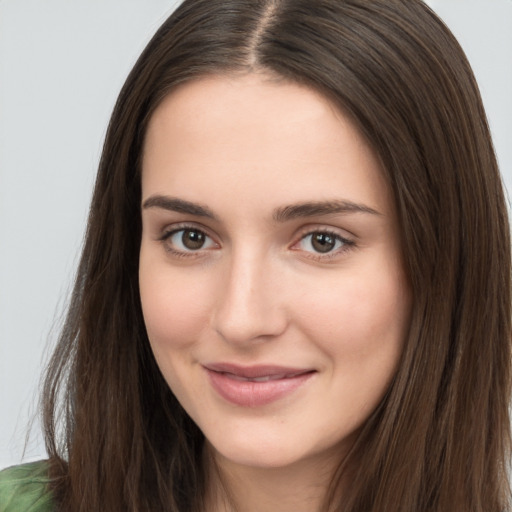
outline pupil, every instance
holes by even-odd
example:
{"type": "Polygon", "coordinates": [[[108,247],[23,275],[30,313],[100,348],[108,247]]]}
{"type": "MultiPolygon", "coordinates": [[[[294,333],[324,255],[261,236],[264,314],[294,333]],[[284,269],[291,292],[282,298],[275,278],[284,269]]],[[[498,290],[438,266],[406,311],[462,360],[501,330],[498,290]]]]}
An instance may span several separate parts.
{"type": "Polygon", "coordinates": [[[205,240],[205,236],[203,232],[192,230],[184,230],[182,237],[182,243],[187,249],[194,250],[200,249],[204,244],[205,240]]]}
{"type": "Polygon", "coordinates": [[[315,251],[322,253],[326,253],[332,250],[335,246],[335,239],[331,235],[324,233],[315,233],[312,238],[312,245],[315,251]]]}

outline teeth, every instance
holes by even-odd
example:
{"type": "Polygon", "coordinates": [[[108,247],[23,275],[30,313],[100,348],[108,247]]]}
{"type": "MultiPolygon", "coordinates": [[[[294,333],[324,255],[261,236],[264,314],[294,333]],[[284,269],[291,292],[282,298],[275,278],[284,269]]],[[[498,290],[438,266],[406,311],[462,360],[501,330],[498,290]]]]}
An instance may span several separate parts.
{"type": "Polygon", "coordinates": [[[225,372],[224,374],[235,380],[251,382],[266,382],[272,380],[277,380],[281,379],[286,378],[285,374],[265,376],[252,378],[245,377],[225,372]]]}
{"type": "Polygon", "coordinates": [[[263,382],[271,380],[276,380],[282,378],[284,378],[284,376],[264,376],[266,377],[262,377],[249,379],[248,380],[256,382],[263,382]]]}

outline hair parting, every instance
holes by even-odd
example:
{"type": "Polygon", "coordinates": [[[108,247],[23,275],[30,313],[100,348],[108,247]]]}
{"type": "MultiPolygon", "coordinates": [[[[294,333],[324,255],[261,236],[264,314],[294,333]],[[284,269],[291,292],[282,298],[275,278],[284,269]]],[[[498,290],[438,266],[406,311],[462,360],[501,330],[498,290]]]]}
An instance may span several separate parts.
{"type": "Polygon", "coordinates": [[[379,158],[396,206],[406,271],[413,295],[411,325],[397,373],[380,406],[366,422],[346,464],[341,465],[326,499],[325,509],[349,512],[455,512],[506,512],[511,502],[507,475],[510,455],[510,356],[511,352],[510,243],[507,209],[485,113],[472,70],[456,40],[434,13],[420,0],[185,0],[154,35],[126,80],[111,116],[94,191],[85,240],[68,315],[44,382],[42,409],[54,492],[61,511],[141,511],[198,512],[205,509],[206,475],[204,460],[204,436],[178,403],[159,371],[150,348],[142,316],[138,284],[139,249],[141,236],[141,161],[147,124],[161,100],[182,84],[213,74],[261,73],[271,79],[289,80],[318,90],[352,118],[379,158]],[[348,473],[351,485],[342,485],[348,473]]]}

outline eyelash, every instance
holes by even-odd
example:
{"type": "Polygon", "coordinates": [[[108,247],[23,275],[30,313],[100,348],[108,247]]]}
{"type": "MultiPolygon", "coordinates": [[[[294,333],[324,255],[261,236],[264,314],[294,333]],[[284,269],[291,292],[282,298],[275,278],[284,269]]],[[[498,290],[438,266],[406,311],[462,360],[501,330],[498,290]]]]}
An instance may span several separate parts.
{"type": "MultiPolygon", "coordinates": [[[[294,243],[292,247],[301,244],[309,237],[320,234],[328,236],[334,239],[335,243],[341,243],[341,246],[336,249],[323,253],[312,251],[304,251],[307,255],[308,258],[319,261],[327,261],[337,257],[351,250],[356,247],[355,241],[344,237],[333,231],[326,229],[319,228],[317,229],[310,229],[304,232],[300,237],[298,241],[294,243]]],[[[293,249],[297,251],[301,249],[293,249]]]]}
{"type": "Polygon", "coordinates": [[[208,249],[189,250],[188,251],[178,250],[174,248],[169,244],[169,240],[175,235],[181,232],[190,231],[199,233],[203,235],[208,239],[213,240],[204,230],[192,225],[183,224],[175,227],[169,230],[164,232],[158,240],[163,244],[164,249],[174,257],[181,258],[196,258],[201,256],[201,252],[208,249]]]}
{"type": "MultiPolygon", "coordinates": [[[[322,229],[310,229],[301,234],[299,240],[291,246],[291,250],[301,250],[293,248],[304,242],[307,238],[317,234],[325,235],[333,238],[336,244],[341,242],[341,246],[334,250],[329,250],[329,252],[323,253],[312,251],[303,251],[307,256],[305,257],[319,261],[327,261],[351,250],[356,247],[355,241],[344,237],[333,231],[322,229]]],[[[193,225],[184,224],[175,227],[169,230],[164,232],[158,240],[163,244],[165,250],[174,257],[181,258],[194,258],[201,257],[203,252],[211,248],[200,248],[196,250],[177,250],[169,244],[169,240],[175,235],[181,232],[190,231],[199,233],[203,235],[208,239],[213,240],[204,230],[193,225]]],[[[218,246],[214,241],[213,243],[218,246]]]]}

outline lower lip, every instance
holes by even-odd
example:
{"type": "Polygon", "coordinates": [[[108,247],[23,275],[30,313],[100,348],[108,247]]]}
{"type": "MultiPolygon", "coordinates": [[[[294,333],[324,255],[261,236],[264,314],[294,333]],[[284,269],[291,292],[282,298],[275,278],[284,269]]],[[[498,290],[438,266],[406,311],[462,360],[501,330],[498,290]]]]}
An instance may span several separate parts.
{"type": "Polygon", "coordinates": [[[245,407],[256,407],[265,405],[278,400],[292,393],[301,386],[313,376],[314,372],[310,372],[290,377],[260,382],[240,380],[232,378],[229,374],[214,371],[206,369],[212,385],[215,390],[222,398],[235,405],[245,407]]]}

